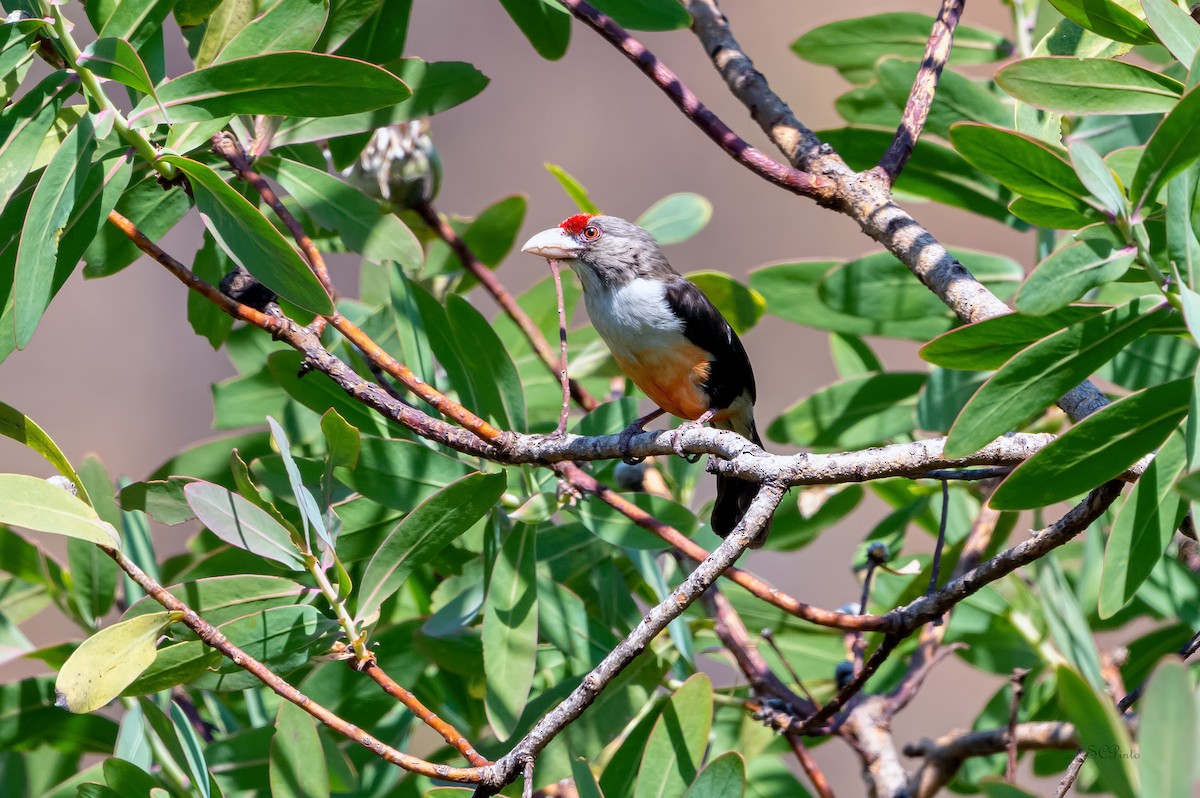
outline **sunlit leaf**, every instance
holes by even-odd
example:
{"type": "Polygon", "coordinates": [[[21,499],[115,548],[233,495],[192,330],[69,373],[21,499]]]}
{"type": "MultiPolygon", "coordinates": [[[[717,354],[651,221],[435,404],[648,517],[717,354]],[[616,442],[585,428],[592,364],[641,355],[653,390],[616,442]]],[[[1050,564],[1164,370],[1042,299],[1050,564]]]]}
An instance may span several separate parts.
{"type": "Polygon", "coordinates": [[[165,610],[107,626],[84,641],[72,654],[62,668],[56,681],[57,704],[71,712],[84,713],[99,709],[116,697],[154,661],[156,654],[156,641],[166,626],[179,615],[165,610]]]}

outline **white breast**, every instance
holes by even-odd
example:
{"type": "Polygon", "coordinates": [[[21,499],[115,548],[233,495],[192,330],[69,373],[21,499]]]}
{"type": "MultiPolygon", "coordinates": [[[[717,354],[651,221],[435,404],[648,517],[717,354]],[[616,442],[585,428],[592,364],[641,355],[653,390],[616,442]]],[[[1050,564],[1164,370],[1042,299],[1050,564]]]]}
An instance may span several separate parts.
{"type": "Polygon", "coordinates": [[[683,323],[671,310],[665,298],[665,285],[659,281],[637,278],[620,287],[611,289],[585,281],[585,306],[594,327],[611,350],[619,357],[636,360],[639,351],[679,345],[683,340],[683,323]]]}

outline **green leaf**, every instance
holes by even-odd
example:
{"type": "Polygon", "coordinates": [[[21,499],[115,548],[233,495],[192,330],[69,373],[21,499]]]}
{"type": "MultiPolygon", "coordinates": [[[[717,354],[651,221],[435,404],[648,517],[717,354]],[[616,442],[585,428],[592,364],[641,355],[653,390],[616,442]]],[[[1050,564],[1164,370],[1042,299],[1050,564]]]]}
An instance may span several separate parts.
{"type": "Polygon", "coordinates": [[[1065,17],[1087,30],[1116,41],[1137,45],[1157,44],[1157,40],[1146,22],[1114,0],[1050,0],[1050,4],[1065,17]]]}
{"type": "Polygon", "coordinates": [[[160,29],[163,22],[174,4],[174,0],[146,0],[139,2],[126,1],[118,3],[99,31],[99,38],[118,38],[126,40],[135,48],[141,49],[160,29]]]}
{"type": "Polygon", "coordinates": [[[0,434],[26,446],[42,455],[61,474],[69,479],[76,487],[84,501],[90,504],[91,500],[85,486],[66,456],[52,439],[31,419],[10,405],[0,402],[0,434]]]}
{"type": "Polygon", "coordinates": [[[1008,782],[999,780],[997,776],[997,780],[985,780],[980,782],[980,786],[987,798],[1039,798],[1036,794],[1028,791],[1008,782]]]}
{"type": "Polygon", "coordinates": [[[1008,209],[1013,216],[1032,226],[1053,230],[1072,230],[1103,220],[1103,215],[1091,208],[1065,208],[1020,197],[1010,203],[1008,209]]]}
{"type": "MultiPolygon", "coordinates": [[[[187,298],[187,314],[189,323],[196,334],[204,337],[214,349],[218,349],[228,338],[233,326],[233,319],[217,305],[197,292],[189,291],[187,298]]],[[[201,247],[193,259],[191,272],[211,285],[219,285],[223,278],[235,268],[233,261],[221,250],[212,234],[204,230],[201,247]]],[[[259,413],[256,419],[249,421],[244,425],[257,425],[265,413],[259,413]]],[[[215,404],[217,386],[213,385],[215,404]]],[[[222,425],[214,420],[215,427],[222,425]]],[[[245,426],[229,424],[225,426],[245,426]]]]}
{"type": "Polygon", "coordinates": [[[850,377],[884,370],[882,363],[868,345],[860,337],[839,333],[833,333],[829,335],[831,355],[837,374],[842,377],[850,377]]]}
{"type": "Polygon", "coordinates": [[[304,557],[292,542],[289,532],[266,512],[249,501],[219,485],[197,481],[185,486],[184,493],[190,507],[203,524],[218,537],[230,544],[281,564],[293,570],[304,570],[304,557]]]}
{"type": "Polygon", "coordinates": [[[1200,155],[1200,92],[1193,86],[1164,118],[1147,143],[1135,173],[1130,194],[1136,208],[1156,198],[1160,190],[1170,179],[1190,166],[1200,155]]]}
{"type": "Polygon", "coordinates": [[[1118,184],[1112,171],[1093,147],[1084,140],[1080,139],[1071,142],[1069,146],[1070,157],[1075,170],[1081,181],[1098,201],[1103,209],[1116,217],[1127,212],[1127,200],[1122,189],[1118,184]]]}
{"type": "Polygon", "coordinates": [[[191,722],[176,702],[172,701],[169,708],[169,716],[183,747],[184,757],[192,783],[197,787],[201,798],[211,798],[211,777],[208,771],[200,740],[191,722]]]}
{"type": "Polygon", "coordinates": [[[141,59],[134,48],[127,41],[117,38],[102,38],[96,40],[85,48],[78,60],[79,64],[86,67],[98,76],[116,81],[143,94],[150,95],[154,94],[154,86],[141,59]]]}
{"type": "Polygon", "coordinates": [[[1082,747],[1105,751],[1110,756],[1098,756],[1094,758],[1100,777],[1100,783],[1121,798],[1135,798],[1141,794],[1138,787],[1138,777],[1134,767],[1132,743],[1124,723],[1110,700],[1100,695],[1081,678],[1070,666],[1060,665],[1057,670],[1058,694],[1062,709],[1078,731],[1082,747]]]}
{"type": "Polygon", "coordinates": [[[942,335],[927,343],[920,351],[921,357],[929,363],[949,369],[972,370],[995,370],[1024,348],[1068,326],[1099,315],[1104,309],[1100,307],[1069,306],[1047,315],[1035,317],[1012,313],[965,325],[942,335]]]}
{"type": "MultiPolygon", "coordinates": [[[[1011,125],[1012,112],[999,93],[980,82],[972,80],[950,70],[944,70],[938,82],[937,91],[926,121],[926,131],[948,139],[951,124],[961,121],[970,121],[1001,126],[1011,125]]],[[[892,106],[893,111],[898,113],[906,104],[920,65],[918,61],[892,58],[881,61],[876,67],[879,84],[892,106]]],[[[900,119],[892,116],[889,126],[896,126],[900,119]]]]}
{"type": "Polygon", "coordinates": [[[463,62],[426,62],[418,58],[406,58],[388,66],[413,91],[410,98],[387,109],[321,119],[305,114],[284,120],[273,138],[275,146],[314,141],[344,135],[371,131],[381,127],[437,114],[463,103],[480,93],[488,85],[489,79],[471,64],[463,62]]]}
{"type": "Polygon", "coordinates": [[[104,628],[87,639],[74,651],[60,671],[55,684],[57,697],[56,704],[73,713],[87,713],[100,708],[116,697],[154,661],[156,654],[156,641],[166,626],[178,617],[178,613],[161,611],[114,624],[104,628]]]}
{"type": "MultiPolygon", "coordinates": [[[[624,548],[640,550],[660,550],[668,546],[661,538],[629,521],[628,517],[597,499],[587,499],[570,509],[588,531],[610,544],[624,548]]],[[[687,537],[693,535],[698,527],[695,513],[671,499],[651,494],[640,493],[627,495],[627,499],[660,521],[674,527],[687,537]]]]}
{"type": "Polygon", "coordinates": [[[591,199],[587,191],[580,182],[560,166],[547,162],[543,165],[556,180],[581,212],[595,214],[601,213],[600,209],[591,199]]]}
{"type": "MultiPolygon", "coordinates": [[[[290,443],[283,429],[275,419],[268,415],[267,420],[273,440],[280,453],[294,501],[300,512],[304,534],[302,540],[310,551],[315,550],[309,531],[310,527],[315,530],[320,539],[331,549],[333,544],[325,525],[321,510],[314,496],[304,483],[298,467],[291,454],[290,443]]],[[[299,544],[294,534],[291,538],[294,544],[299,544]]]]}
{"type": "Polygon", "coordinates": [[[627,29],[647,31],[664,31],[686,28],[691,25],[691,16],[683,6],[671,0],[597,0],[594,4],[597,9],[613,18],[618,24],[627,29]]]}
{"type": "Polygon", "coordinates": [[[1045,315],[1060,309],[1080,298],[1093,288],[1119,279],[1131,266],[1136,255],[1136,247],[1119,246],[1108,239],[1085,239],[1059,249],[1042,261],[1028,277],[1014,303],[1020,313],[1035,316],[1045,315]]]}
{"type": "Polygon", "coordinates": [[[1173,489],[1176,480],[1186,468],[1186,447],[1182,429],[1169,437],[1121,505],[1106,544],[1104,562],[1100,585],[1098,612],[1100,619],[1110,618],[1129,602],[1160,560],[1187,510],[1187,505],[1173,489]]]}
{"type": "MultiPolygon", "coordinates": [[[[898,56],[909,59],[921,59],[935,19],[923,14],[903,12],[877,14],[829,23],[807,32],[792,44],[792,51],[808,62],[833,66],[852,82],[865,83],[871,78],[876,62],[887,56],[898,56]]],[[[957,65],[994,62],[1012,53],[1011,44],[998,34],[978,28],[958,26],[951,63],[957,65]]]]}
{"type": "Polygon", "coordinates": [[[327,459],[331,467],[344,467],[352,469],[357,465],[361,437],[358,429],[350,424],[332,408],[321,416],[320,426],[326,442],[327,459]]]}
{"type": "MultiPolygon", "coordinates": [[[[187,605],[211,623],[218,626],[261,611],[277,607],[310,603],[316,591],[291,579],[276,576],[241,574],[240,575],[207,577],[169,586],[166,591],[187,605]]],[[[156,611],[161,607],[152,597],[146,596],[134,603],[122,616],[124,620],[156,611]]]]}
{"type": "MultiPolygon", "coordinates": [[[[285,676],[308,662],[313,651],[328,650],[329,634],[338,626],[311,605],[293,605],[272,608],[239,618],[218,628],[236,645],[280,675],[285,676]]],[[[218,657],[215,666],[207,668],[190,682],[199,689],[226,691],[242,690],[262,685],[256,677],[228,659],[218,657]]],[[[175,647],[197,647],[196,652],[202,655],[210,649],[199,641],[190,641],[160,650],[160,658],[175,647]]]]}
{"type": "Polygon", "coordinates": [[[1156,670],[1139,705],[1139,756],[1137,766],[1144,794],[1165,798],[1187,798],[1193,794],[1197,708],[1187,667],[1176,658],[1167,658],[1156,670]]]}
{"type": "Polygon", "coordinates": [[[1200,31],[1189,13],[1170,0],[1140,0],[1148,23],[1164,46],[1185,66],[1190,66],[1193,62],[1200,45],[1200,31]]]}
{"type": "Polygon", "coordinates": [[[64,99],[75,92],[74,76],[62,70],[53,73],[43,79],[16,102],[0,111],[0,209],[5,208],[32,166],[44,139],[53,126],[64,99]]]}
{"type": "Polygon", "coordinates": [[[323,377],[315,380],[302,375],[301,366],[305,357],[300,353],[290,350],[272,352],[267,358],[267,367],[276,383],[285,390],[290,397],[319,415],[332,408],[357,427],[368,432],[382,434],[400,429],[398,425],[391,425],[383,417],[352,398],[335,383],[323,377]]]}
{"type": "Polygon", "coordinates": [[[121,489],[118,494],[120,507],[127,511],[141,511],[148,514],[161,524],[174,525],[196,517],[187,504],[183,489],[192,480],[189,478],[173,477],[168,479],[133,483],[121,489]]]}
{"type": "MultiPolygon", "coordinates": [[[[887,321],[906,321],[947,313],[944,304],[925,287],[905,265],[889,252],[879,252],[836,266],[827,273],[818,288],[818,295],[825,305],[838,313],[887,321]]],[[[952,250],[951,254],[968,268],[976,278],[988,286],[1001,298],[1010,296],[1023,276],[1021,266],[1011,259],[991,254],[964,250],[952,250]]]]}
{"type": "Polygon", "coordinates": [[[596,776],[589,767],[586,760],[571,754],[570,761],[572,776],[579,798],[605,798],[596,780],[596,776]]]}
{"type": "Polygon", "coordinates": [[[701,195],[690,193],[675,193],[667,196],[655,203],[638,218],[636,224],[642,227],[652,234],[659,244],[663,246],[682,242],[696,235],[707,225],[712,215],[712,203],[701,195]]]}
{"type": "Polygon", "coordinates": [[[1196,372],[1197,362],[1200,358],[1200,352],[1188,339],[1167,335],[1150,335],[1136,341],[1116,356],[1098,375],[1128,390],[1136,390],[1192,375],[1196,372]]]}
{"type": "Polygon", "coordinates": [[[1123,114],[1166,113],[1174,107],[1183,91],[1183,84],[1167,76],[1126,62],[1108,59],[1087,58],[1051,57],[1021,59],[997,71],[996,82],[1013,97],[1035,107],[1066,114],[1123,114]]]}
{"type": "Polygon", "coordinates": [[[326,314],[334,312],[332,302],[314,273],[271,223],[248,201],[206,165],[178,156],[166,156],[161,160],[177,167],[188,176],[205,225],[234,261],[248,270],[266,286],[291,302],[315,313],[326,314]]]}
{"type": "Polygon", "coordinates": [[[927,340],[947,330],[952,323],[948,315],[943,318],[933,317],[900,322],[889,322],[839,313],[825,306],[818,296],[819,283],[830,269],[838,265],[837,261],[803,261],[776,264],[752,271],[749,276],[749,286],[767,300],[767,313],[812,328],[854,335],[877,335],[886,337],[927,340]]]}
{"type": "MultiPolygon", "coordinates": [[[[124,191],[115,209],[132,222],[152,241],[158,241],[180,220],[184,217],[191,206],[188,196],[180,187],[164,187],[157,182],[157,173],[149,170],[147,174],[124,191]]],[[[98,235],[89,245],[83,256],[86,263],[84,275],[87,279],[114,274],[132,264],[142,253],[131,240],[113,225],[106,224],[101,227],[98,235]]]]}
{"type": "Polygon", "coordinates": [[[1102,690],[1105,686],[1100,657],[1095,641],[1090,632],[1087,618],[1058,561],[1052,558],[1047,558],[1038,563],[1037,588],[1043,616],[1049,629],[1051,641],[1065,659],[1082,674],[1094,689],[1102,690]]]}
{"type": "Polygon", "coordinates": [[[351,6],[377,6],[376,10],[336,49],[336,54],[356,58],[372,63],[383,64],[399,57],[404,52],[412,7],[412,0],[385,0],[371,3],[340,3],[339,11],[345,12],[351,6]]]}
{"type": "Polygon", "coordinates": [[[697,778],[712,722],[712,687],[707,675],[700,673],[692,676],[673,694],[663,709],[651,732],[646,744],[633,793],[634,798],[664,798],[681,794],[697,778]]]}
{"type": "Polygon", "coordinates": [[[917,424],[920,429],[944,433],[949,431],[955,419],[970,398],[989,375],[981,371],[963,371],[934,368],[930,373],[918,402],[917,409],[917,424]]]}
{"type": "Polygon", "coordinates": [[[17,348],[27,346],[53,295],[60,232],[67,222],[88,178],[98,137],[103,137],[111,124],[111,116],[105,119],[88,115],[81,120],[66,138],[45,169],[31,200],[17,254],[13,287],[17,348]]]}
{"type": "Polygon", "coordinates": [[[697,285],[701,290],[723,315],[737,334],[743,335],[757,324],[765,311],[766,300],[759,294],[723,272],[714,271],[688,273],[687,278],[697,285]]]}
{"type": "Polygon", "coordinates": [[[19,474],[0,474],[0,524],[10,524],[36,531],[58,534],[115,549],[120,549],[120,541],[115,529],[100,518],[92,507],[63,488],[36,477],[19,474]]]}
{"type": "Polygon", "coordinates": [[[314,719],[305,711],[289,701],[281,701],[275,723],[275,732],[270,745],[269,776],[271,795],[277,798],[319,798],[330,795],[330,781],[324,752],[314,719]]]}
{"type": "Polygon", "coordinates": [[[328,0],[278,0],[263,13],[239,31],[220,51],[212,63],[225,62],[245,57],[280,51],[309,51],[316,42],[325,24],[328,11],[328,0]]]}
{"type": "Polygon", "coordinates": [[[915,426],[915,406],[926,377],[924,373],[891,372],[880,374],[869,374],[842,380],[820,390],[788,409],[768,426],[765,436],[773,442],[825,448],[860,448],[880,443],[892,437],[912,431],[915,426]]]}
{"type": "Polygon", "coordinates": [[[536,551],[537,527],[518,523],[506,536],[493,567],[484,609],[483,630],[484,666],[487,690],[484,701],[488,721],[499,739],[507,739],[512,736],[527,702],[532,685],[536,663],[538,608],[536,584],[537,555],[536,551]]]}
{"type": "Polygon", "coordinates": [[[403,82],[385,69],[359,61],[332,55],[301,52],[282,52],[257,55],[226,61],[196,70],[159,85],[157,102],[147,97],[131,113],[128,120],[131,127],[138,128],[163,123],[163,111],[169,112],[173,123],[211,120],[234,114],[259,114],[313,117],[332,117],[390,107],[410,97],[412,93],[403,82]]]}
{"type": "Polygon", "coordinates": [[[378,438],[363,435],[358,463],[354,469],[341,468],[335,469],[335,475],[352,489],[385,506],[406,512],[448,484],[474,471],[467,464],[423,445],[407,440],[378,438]]]}
{"type": "Polygon", "coordinates": [[[384,212],[378,203],[344,181],[328,173],[294,161],[273,157],[256,160],[256,168],[263,174],[279,182],[313,220],[325,228],[336,231],[349,248],[376,262],[391,261],[406,269],[416,268],[424,258],[420,244],[409,228],[395,215],[384,212]]]}
{"type": "Polygon", "coordinates": [[[523,390],[518,372],[502,341],[485,318],[463,297],[453,294],[448,297],[446,310],[454,341],[458,345],[460,356],[474,388],[478,411],[486,413],[504,429],[524,429],[527,423],[523,390]]]}
{"type": "Polygon", "coordinates": [[[963,457],[976,451],[1047,406],[1090,375],[1123,348],[1162,320],[1164,303],[1158,297],[1142,297],[1066,328],[1043,339],[1018,353],[984,384],[963,410],[949,434],[944,451],[947,457],[963,457]]]}
{"type": "Polygon", "coordinates": [[[1055,207],[1076,210],[1083,206],[1082,198],[1090,195],[1067,161],[1045,143],[1028,136],[999,128],[970,123],[960,123],[951,129],[951,140],[956,150],[969,162],[993,177],[1009,189],[1037,202],[1055,207]]]}
{"type": "MultiPolygon", "coordinates": [[[[452,225],[480,262],[494,269],[510,252],[526,213],[527,201],[526,196],[517,194],[506,197],[487,207],[468,223],[457,220],[450,220],[452,225]]],[[[458,258],[447,247],[442,250],[445,254],[445,262],[439,264],[432,250],[426,268],[437,271],[463,268],[458,258]]]]}
{"type": "Polygon", "coordinates": [[[541,57],[555,61],[564,55],[570,38],[570,17],[565,10],[556,3],[539,0],[501,0],[501,4],[541,57]]]}
{"type": "Polygon", "coordinates": [[[1100,485],[1115,477],[1165,440],[1186,413],[1191,394],[1191,379],[1184,379],[1148,388],[1123,398],[1088,416],[1015,469],[988,501],[995,509],[1025,509],[1044,506],[1070,498],[1100,485]]]}
{"type": "Polygon", "coordinates": [[[382,604],[402,586],[415,567],[431,560],[448,544],[479,521],[496,502],[506,487],[506,475],[502,472],[492,474],[472,473],[458,479],[420,503],[382,541],[363,574],[358,591],[357,617],[365,620],[377,613],[382,604]]]}
{"type": "Polygon", "coordinates": [[[684,798],[743,798],[746,788],[745,762],[737,751],[728,751],[709,762],[684,794],[684,798]]]}

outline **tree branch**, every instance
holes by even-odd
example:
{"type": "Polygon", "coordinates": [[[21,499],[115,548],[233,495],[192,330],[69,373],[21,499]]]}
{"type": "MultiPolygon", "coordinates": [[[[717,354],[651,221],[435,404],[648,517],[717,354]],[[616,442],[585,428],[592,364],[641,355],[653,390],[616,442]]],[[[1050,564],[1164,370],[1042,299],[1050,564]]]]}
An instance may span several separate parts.
{"type": "Polygon", "coordinates": [[[964,8],[965,0],[942,0],[940,11],[931,31],[922,60],[903,113],[901,122],[889,148],[878,164],[893,185],[905,166],[919,138],[934,100],[934,96],[941,73],[950,55],[954,33],[964,8]]]}

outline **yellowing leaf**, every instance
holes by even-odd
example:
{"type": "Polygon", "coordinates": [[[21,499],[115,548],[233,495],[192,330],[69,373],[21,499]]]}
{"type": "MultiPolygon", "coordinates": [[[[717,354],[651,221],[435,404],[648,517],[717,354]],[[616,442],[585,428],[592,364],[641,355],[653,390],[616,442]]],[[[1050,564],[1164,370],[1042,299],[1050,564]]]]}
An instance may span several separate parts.
{"type": "Polygon", "coordinates": [[[119,548],[120,543],[116,530],[109,524],[101,520],[93,508],[64,489],[37,477],[18,474],[0,474],[0,523],[15,525],[36,531],[47,532],[87,541],[111,548],[119,548]]]}
{"type": "Polygon", "coordinates": [[[153,663],[156,655],[156,640],[167,625],[177,619],[178,613],[164,611],[140,616],[104,628],[83,642],[64,663],[56,681],[56,704],[74,713],[87,713],[102,707],[115,697],[153,663]]]}

